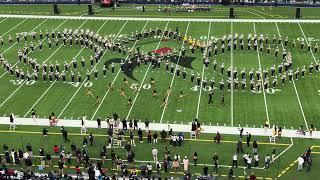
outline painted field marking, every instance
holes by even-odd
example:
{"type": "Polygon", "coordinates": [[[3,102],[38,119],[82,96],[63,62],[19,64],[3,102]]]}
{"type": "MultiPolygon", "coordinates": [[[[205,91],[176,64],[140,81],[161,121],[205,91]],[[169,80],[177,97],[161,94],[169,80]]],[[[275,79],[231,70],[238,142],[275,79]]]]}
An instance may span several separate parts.
{"type": "MultiPolygon", "coordinates": [[[[267,101],[265,93],[265,88],[263,87],[262,89],[264,100],[266,115],[268,123],[269,125],[270,123],[269,115],[268,111],[268,108],[267,101]]],[[[258,47],[256,51],[257,53],[258,60],[259,66],[259,68],[261,72],[263,71],[261,63],[260,55],[259,50],[259,49],[258,47]]],[[[254,22],[253,24],[254,30],[255,35],[257,33],[256,31],[256,27],[254,22]]],[[[265,79],[261,78],[262,87],[264,84],[264,80],[265,79]]]]}
{"type": "MultiPolygon", "coordinates": [[[[309,129],[305,115],[300,99],[299,94],[296,87],[294,77],[292,80],[296,96],[297,96],[297,98],[300,109],[301,112],[305,123],[306,128],[309,132],[309,129]]],[[[277,23],[275,23],[277,30],[279,36],[281,37],[280,31],[277,23]]],[[[282,48],[284,48],[283,42],[281,42],[282,48]]],[[[300,27],[300,23],[299,26],[301,29],[302,31],[301,25],[300,27]]],[[[303,34],[304,36],[304,33],[303,34]]],[[[306,40],[307,42],[307,39],[306,40]]],[[[312,53],[312,50],[311,51],[312,53]]]]}
{"type": "MultiPolygon", "coordinates": [[[[310,44],[308,40],[308,38],[306,38],[305,34],[299,22],[298,23],[298,24],[302,33],[307,44],[307,45],[311,45],[310,44]]],[[[310,51],[310,52],[314,60],[314,62],[317,62],[313,52],[313,50],[310,51]]]]}
{"type": "MultiPolygon", "coordinates": [[[[182,44],[180,48],[180,51],[178,59],[173,73],[171,82],[169,88],[170,86],[170,91],[172,88],[172,87],[176,74],[176,70],[178,66],[181,56],[182,52],[181,53],[181,49],[184,45],[184,42],[182,42],[182,44]]],[[[170,94],[169,92],[166,98],[165,104],[163,108],[162,114],[160,119],[160,123],[162,123],[165,111],[168,104],[168,101],[170,94]]],[[[186,31],[184,36],[186,36],[188,32],[190,23],[190,22],[189,20],[186,31]]]]}
{"type": "MultiPolygon", "coordinates": [[[[200,89],[199,94],[197,108],[196,114],[196,118],[198,119],[200,106],[201,100],[201,96],[202,92],[203,84],[202,82],[204,77],[205,65],[203,64],[201,79],[200,89]]],[[[206,53],[207,53],[209,40],[211,38],[209,38],[211,30],[211,23],[210,21],[209,25],[207,37],[206,49],[206,53]]]]}
{"type": "Polygon", "coordinates": [[[231,102],[230,107],[231,125],[232,127],[234,124],[234,83],[233,68],[234,68],[233,61],[234,63],[233,55],[234,45],[233,47],[234,42],[232,41],[234,41],[233,26],[233,22],[231,22],[230,25],[231,31],[230,29],[231,33],[231,44],[230,61],[231,61],[230,64],[232,73],[231,74],[231,89],[230,87],[231,91],[230,100],[231,102]]]}
{"type": "MultiPolygon", "coordinates": [[[[43,21],[34,28],[33,30],[29,31],[29,33],[27,34],[29,34],[36,29],[46,21],[48,20],[46,19],[43,21]]],[[[16,43],[17,45],[17,42],[16,42],[8,48],[3,52],[1,53],[4,53],[8,50],[12,48],[16,43]]],[[[57,29],[67,21],[68,20],[64,20],[55,30],[57,29]]],[[[0,79],[6,74],[9,72],[7,71],[3,73],[0,77],[0,79]]],[[[15,63],[12,67],[16,66],[19,62],[19,61],[15,63]]],[[[45,40],[44,38],[41,42],[45,41],[45,40]]],[[[37,44],[36,48],[38,46],[37,44]]]]}
{"type": "MultiPolygon", "coordinates": [[[[320,23],[320,19],[298,19],[300,20],[294,19],[254,19],[250,18],[238,19],[212,19],[206,18],[184,18],[186,17],[180,18],[177,17],[173,18],[165,18],[166,21],[175,22],[233,22],[254,23],[252,22],[259,23],[272,23],[276,22],[283,23],[320,23]]],[[[155,17],[145,18],[147,17],[118,17],[86,16],[64,16],[42,15],[24,15],[4,14],[0,14],[0,19],[1,17],[18,18],[35,18],[42,19],[40,18],[57,19],[79,20],[86,20],[84,19],[93,20],[113,20],[144,21],[161,21],[165,20],[163,18],[155,17]]]]}
{"type": "MultiPolygon", "coordinates": [[[[10,32],[15,29],[20,25],[26,21],[27,20],[29,19],[27,18],[23,20],[10,29],[8,31],[1,35],[1,37],[3,37],[10,32]]],[[[1,22],[2,22],[2,21],[1,20],[1,22]]]]}
{"type": "MultiPolygon", "coordinates": [[[[149,65],[145,73],[141,83],[140,84],[139,88],[134,99],[130,108],[126,117],[127,121],[128,119],[129,118],[134,105],[135,105],[136,99],[137,101],[138,96],[140,93],[140,91],[144,83],[146,77],[152,64],[153,63],[149,63],[149,65]]],[[[166,24],[165,28],[164,29],[161,37],[156,48],[156,50],[159,49],[160,45],[166,29],[167,29],[169,22],[169,20],[166,24]]]]}
{"type": "MultiPolygon", "coordinates": [[[[25,114],[23,117],[26,117],[28,114],[37,104],[45,95],[57,81],[56,79],[46,90],[38,99],[32,106],[25,114]]],[[[58,48],[42,63],[46,63],[59,49],[64,45],[62,43],[59,47],[59,48],[58,48]]],[[[84,21],[77,29],[78,30],[88,21],[84,21]]],[[[81,52],[83,50],[82,48],[81,52]]]]}
{"type": "MultiPolygon", "coordinates": [[[[96,115],[96,114],[99,110],[102,105],[102,104],[110,91],[110,89],[108,89],[106,93],[104,95],[100,103],[94,113],[91,118],[92,121],[96,115]]],[[[121,71],[121,69],[119,69],[116,75],[111,83],[111,87],[114,84],[121,71]]],[[[146,27],[149,22],[150,21],[147,21],[141,31],[142,32],[144,31],[146,27]]],[[[131,48],[130,51],[132,51],[138,41],[137,39],[131,48]]],[[[128,55],[125,60],[124,62],[125,64],[127,60],[129,56],[129,55],[128,55]]],[[[118,32],[118,33],[116,37],[119,35],[123,28],[118,32]]],[[[123,27],[127,24],[128,21],[127,20],[123,27]]]]}
{"type": "MultiPolygon", "coordinates": [[[[86,83],[87,79],[83,80],[83,81],[79,87],[73,95],[69,100],[68,102],[58,116],[58,118],[62,115],[65,110],[69,105],[77,94],[83,85],[86,83]]],[[[95,68],[99,63],[99,62],[97,63],[96,63],[89,73],[91,74],[94,70],[95,68]]],[[[98,30],[97,32],[99,32],[106,23],[107,22],[109,21],[105,21],[98,30]]],[[[75,58],[85,49],[85,45],[80,51],[74,58],[75,58]]],[[[106,52],[101,56],[100,60],[101,62],[102,57],[106,54],[106,52]]],[[[72,63],[71,61],[69,65],[72,63]]]]}

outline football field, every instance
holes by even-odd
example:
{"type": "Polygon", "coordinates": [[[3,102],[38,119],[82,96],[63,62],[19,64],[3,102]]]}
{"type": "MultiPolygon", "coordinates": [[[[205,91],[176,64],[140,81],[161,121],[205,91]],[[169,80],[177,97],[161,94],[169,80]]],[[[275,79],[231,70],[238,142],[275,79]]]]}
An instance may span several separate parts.
{"type": "MultiPolygon", "coordinates": [[[[319,41],[320,36],[316,31],[320,27],[319,23],[290,22],[290,23],[268,20],[268,22],[225,21],[205,21],[199,22],[184,20],[173,21],[164,19],[160,21],[138,18],[134,20],[125,18],[116,20],[111,18],[103,20],[62,18],[11,18],[1,17],[0,22],[0,33],[4,41],[4,45],[0,46],[0,51],[7,62],[14,66],[14,70],[18,68],[32,76],[30,81],[19,78],[2,68],[0,78],[0,116],[8,116],[11,112],[20,117],[31,117],[31,109],[35,109],[38,117],[46,119],[53,111],[59,119],[78,119],[82,116],[86,116],[90,120],[111,116],[115,112],[119,114],[120,118],[143,120],[147,119],[151,122],[186,124],[196,117],[205,125],[215,125],[261,127],[266,120],[283,127],[297,129],[301,124],[306,130],[312,123],[315,127],[319,126],[319,74],[314,70],[309,75],[309,66],[312,62],[315,67],[320,54],[314,51],[315,44],[319,41]],[[165,61],[160,64],[160,68],[155,66],[150,63],[138,65],[134,62],[131,70],[120,71],[120,59],[126,59],[126,55],[117,52],[106,51],[98,62],[91,66],[89,60],[94,50],[79,45],[65,46],[61,42],[57,47],[53,38],[51,50],[45,38],[40,40],[36,34],[36,41],[29,35],[27,40],[16,41],[16,33],[44,32],[61,31],[65,29],[89,30],[111,40],[120,41],[126,37],[130,37],[132,33],[158,29],[172,31],[178,30],[182,37],[186,36],[194,41],[206,44],[218,38],[219,51],[216,56],[212,53],[208,67],[203,64],[201,49],[196,49],[193,56],[189,48],[190,44],[184,44],[172,38],[166,38],[163,33],[149,37],[131,41],[127,44],[127,48],[134,51],[138,48],[141,52],[148,53],[157,50],[169,49],[178,51],[177,59],[170,59],[169,70],[165,69],[165,61]],[[31,66],[18,60],[18,50],[30,45],[31,40],[35,47],[34,52],[29,53],[28,57],[36,60],[41,65],[60,64],[60,68],[64,69],[65,61],[70,65],[65,82],[56,79],[43,81],[40,70],[38,81],[33,79],[31,66]],[[267,45],[263,46],[262,52],[253,49],[247,50],[247,45],[241,51],[239,42],[228,51],[226,46],[224,55],[220,51],[220,41],[222,37],[230,34],[243,36],[245,43],[249,34],[269,36],[269,42],[271,49],[270,55],[267,54],[267,45]],[[298,79],[293,78],[290,83],[287,75],[283,86],[281,80],[282,74],[278,75],[278,65],[282,63],[282,51],[286,37],[288,37],[287,53],[291,53],[293,70],[306,68],[306,73],[303,78],[300,73],[298,79]],[[260,69],[268,71],[269,87],[250,90],[249,72],[252,68],[254,73],[260,69]],[[238,70],[239,88],[234,87],[237,79],[226,77],[228,67],[238,70]],[[175,71],[179,69],[186,72],[186,79],[169,72],[172,65],[175,71]],[[246,73],[246,86],[243,92],[241,85],[240,73],[243,69],[246,73]],[[207,81],[208,86],[197,85],[196,78],[207,81]],[[208,104],[210,90],[214,92],[213,103],[208,104]],[[276,77],[271,77],[270,68],[275,65],[276,77]],[[71,62],[73,58],[77,61],[78,68],[74,70],[71,62]],[[219,83],[223,80],[225,84],[224,90],[219,90],[219,83]],[[71,69],[75,75],[75,82],[71,82],[70,75],[71,69]],[[180,50],[183,46],[186,50],[186,56],[182,56],[180,50]],[[224,74],[220,74],[220,67],[223,63],[225,68],[224,74]],[[277,87],[272,87],[273,78],[278,80],[277,87]],[[82,57],[87,60],[83,68],[80,61],[82,57]],[[37,45],[41,40],[44,45],[41,51],[37,45]],[[274,52],[279,47],[279,56],[275,59],[274,52]],[[105,77],[102,71],[105,64],[107,71],[105,77]],[[13,38],[13,43],[8,43],[10,34],[13,38]],[[195,74],[195,81],[191,82],[191,74],[195,74]],[[227,81],[231,81],[231,89],[227,88],[227,81]],[[295,48],[291,47],[293,41],[297,42],[295,48]],[[307,51],[309,43],[313,51],[307,51]],[[86,94],[89,88],[93,96],[86,94]],[[272,45],[273,35],[277,41],[272,45]],[[216,84],[210,87],[213,78],[216,84]],[[119,95],[122,88],[125,96],[119,95]],[[171,86],[171,91],[167,94],[167,88],[171,86]],[[152,96],[155,89],[158,96],[152,96]],[[304,48],[300,48],[303,41],[305,43],[304,48]],[[218,63],[214,71],[214,61],[218,63]],[[278,44],[279,36],[283,40],[278,44]],[[101,100],[96,102],[96,95],[101,100]],[[111,66],[116,69],[113,74],[111,66]],[[80,83],[78,79],[79,73],[81,77],[80,83]],[[220,102],[224,95],[224,103],[220,102]],[[154,78],[154,85],[150,80],[154,78]],[[94,78],[95,71],[98,77],[94,78]],[[87,74],[91,75],[89,80],[87,74]],[[124,78],[128,81],[126,85],[124,78]],[[128,104],[131,98],[131,105],[128,104]],[[166,105],[162,106],[164,101],[166,105]]],[[[236,40],[231,37],[231,45],[236,40]]]]}

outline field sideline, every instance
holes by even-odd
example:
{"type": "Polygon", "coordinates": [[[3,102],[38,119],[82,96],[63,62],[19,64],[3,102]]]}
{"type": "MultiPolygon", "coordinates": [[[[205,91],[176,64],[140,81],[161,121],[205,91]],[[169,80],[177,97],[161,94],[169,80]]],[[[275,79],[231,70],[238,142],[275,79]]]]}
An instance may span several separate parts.
{"type": "MultiPolygon", "coordinates": [[[[47,117],[52,110],[63,119],[77,119],[84,114],[90,119],[109,116],[113,112],[118,112],[122,117],[143,119],[142,113],[147,115],[152,122],[186,123],[198,115],[205,125],[227,125],[260,127],[266,119],[279,124],[288,128],[294,127],[295,129],[302,124],[307,129],[311,123],[318,127],[316,108],[312,103],[317,104],[318,90],[319,84],[314,80],[317,76],[292,83],[284,87],[281,93],[285,91],[286,97],[280,101],[280,97],[274,94],[270,95],[265,93],[252,96],[253,101],[244,101],[251,95],[238,93],[232,99],[226,96],[226,106],[208,109],[206,103],[207,95],[200,91],[192,96],[185,107],[184,113],[177,113],[175,109],[164,109],[154,106],[146,112],[139,110],[146,101],[141,98],[147,96],[148,92],[143,90],[136,94],[134,104],[130,109],[122,106],[126,101],[122,101],[119,105],[107,105],[117,98],[117,93],[109,94],[104,92],[106,83],[99,79],[91,82],[84,82],[74,87],[63,84],[61,82],[52,84],[36,82],[31,86],[22,81],[14,81],[4,71],[0,79],[3,84],[14,83],[2,88],[1,114],[6,116],[13,112],[12,105],[19,104],[14,112],[21,117],[28,117],[33,106],[40,117],[47,117]],[[104,99],[97,109],[92,109],[91,103],[87,103],[83,94],[86,85],[91,85],[94,90],[103,97],[105,93],[104,99]],[[251,105],[259,108],[255,115],[250,114],[251,105]],[[54,98],[58,98],[54,104],[47,106],[41,106],[47,102],[51,102],[54,98]],[[272,104],[283,104],[280,111],[272,104]],[[76,110],[80,108],[85,109],[83,113],[76,110]],[[286,104],[291,104],[290,110],[287,109],[286,104]],[[213,110],[214,117],[208,112],[213,110]],[[250,106],[244,108],[244,102],[250,106]],[[288,120],[282,120],[284,114],[288,120]],[[307,86],[312,88],[303,88],[307,86]]],[[[168,22],[168,29],[174,29],[178,26],[182,33],[191,23],[187,34],[195,38],[206,39],[207,36],[220,36],[227,33],[231,33],[231,27],[234,33],[269,33],[284,37],[306,39],[306,43],[309,43],[308,38],[313,43],[318,42],[318,37],[312,30],[320,25],[307,23],[310,21],[289,21],[292,23],[280,23],[276,20],[264,20],[255,22],[269,22],[267,26],[263,23],[248,23],[244,20],[210,20],[211,24],[204,22],[178,22],[172,23],[171,19],[159,22],[155,20],[144,21],[140,18],[136,21],[125,20],[121,21],[113,21],[111,17],[106,21],[96,21],[86,17],[82,17],[78,20],[68,20],[69,17],[60,17],[63,19],[55,19],[51,16],[34,19],[29,15],[27,19],[7,18],[2,19],[1,28],[4,39],[10,34],[14,34],[22,29],[29,30],[38,30],[72,28],[95,29],[106,35],[111,34],[115,39],[118,35],[131,34],[133,24],[137,23],[147,28],[165,27],[168,22]],[[30,25],[38,23],[38,27],[30,25]]],[[[46,62],[59,60],[62,64],[65,60],[69,61],[73,57],[88,56],[88,53],[79,49],[69,48],[70,52],[63,53],[62,48],[38,54],[34,53],[35,57],[46,62]]],[[[244,53],[235,53],[231,51],[231,55],[226,55],[221,57],[226,66],[231,63],[240,69],[246,65],[241,62],[247,58],[244,53]]],[[[267,56],[251,53],[250,58],[250,67],[257,68],[271,66],[267,56]]],[[[306,52],[291,52],[294,59],[302,59],[299,63],[307,65],[317,60],[318,55],[306,52]]],[[[149,80],[154,73],[165,73],[160,71],[149,73],[148,67],[142,67],[134,75],[140,80],[149,80]]],[[[6,58],[7,55],[10,62],[15,63],[13,57],[19,46],[13,45],[8,47],[1,47],[1,51],[6,58]]],[[[182,80],[168,76],[166,81],[161,82],[160,86],[165,87],[172,84],[173,89],[184,85],[182,80]]],[[[179,49],[179,45],[171,42],[161,42],[157,44],[145,46],[137,44],[148,51],[159,47],[173,45],[179,49]]],[[[107,77],[107,82],[113,82],[115,86],[119,86],[124,76],[120,73],[107,77]]],[[[203,66],[198,59],[192,63],[197,73],[202,74],[203,66]]],[[[204,74],[210,77],[210,72],[205,70],[204,74]]],[[[190,88],[184,88],[184,92],[190,88]]]]}

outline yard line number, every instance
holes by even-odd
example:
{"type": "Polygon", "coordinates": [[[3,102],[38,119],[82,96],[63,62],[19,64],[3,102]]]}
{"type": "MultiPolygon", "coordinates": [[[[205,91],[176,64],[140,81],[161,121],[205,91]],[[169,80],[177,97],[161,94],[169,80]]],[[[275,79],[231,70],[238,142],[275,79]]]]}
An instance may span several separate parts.
{"type": "MultiPolygon", "coordinates": [[[[26,80],[21,79],[17,79],[15,80],[8,80],[14,85],[22,85],[25,81],[26,80]]],[[[34,80],[29,80],[31,81],[26,81],[25,86],[26,85],[28,85],[29,86],[34,84],[37,82],[34,80]]]]}

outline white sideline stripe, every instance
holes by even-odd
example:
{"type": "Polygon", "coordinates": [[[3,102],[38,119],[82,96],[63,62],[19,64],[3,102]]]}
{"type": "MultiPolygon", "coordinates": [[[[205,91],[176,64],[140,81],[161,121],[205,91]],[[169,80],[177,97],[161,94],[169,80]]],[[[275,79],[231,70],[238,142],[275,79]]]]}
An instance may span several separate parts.
{"type": "MultiPolygon", "coordinates": [[[[128,120],[128,118],[129,118],[134,105],[136,101],[142,87],[146,77],[148,73],[152,63],[149,63],[149,65],[147,69],[140,85],[137,93],[136,94],[136,95],[132,104],[126,117],[126,120],[128,120]]],[[[156,48],[156,50],[158,49],[161,43],[161,41],[164,35],[164,31],[167,29],[169,22],[170,21],[168,21],[165,27],[161,37],[156,48]]]]}
{"type": "MultiPolygon", "coordinates": [[[[201,100],[202,89],[203,83],[202,83],[204,75],[205,67],[204,63],[202,69],[201,81],[199,94],[197,108],[196,114],[196,118],[198,119],[200,106],[201,100]]],[[[209,39],[211,28],[211,22],[210,22],[208,30],[207,38],[206,51],[208,50],[208,44],[210,37],[209,39]]]]}
{"type": "Polygon", "coordinates": [[[231,69],[232,73],[231,74],[231,89],[230,87],[231,91],[230,100],[231,101],[230,108],[231,114],[230,112],[231,118],[231,126],[233,126],[234,122],[234,94],[233,90],[234,92],[234,81],[233,70],[234,72],[233,65],[233,50],[234,46],[233,48],[234,43],[233,40],[234,42],[233,26],[233,22],[229,23],[231,24],[231,53],[230,52],[231,69]]]}
{"type": "MultiPolygon", "coordinates": [[[[262,87],[261,85],[264,99],[265,109],[268,123],[270,124],[270,122],[268,110],[267,100],[266,98],[264,86],[264,77],[261,78],[262,87]]],[[[258,50],[256,50],[258,58],[259,66],[261,72],[263,71],[261,63],[259,48],[256,49],[258,50]]],[[[254,31],[255,34],[257,34],[256,31],[255,23],[253,23],[254,31]]],[[[263,74],[262,72],[261,74],[263,74]]]]}
{"type": "MultiPolygon", "coordinates": [[[[80,86],[79,87],[70,99],[63,109],[60,113],[58,117],[58,118],[62,115],[65,110],[69,105],[72,101],[81,88],[86,81],[87,83],[87,79],[84,79],[80,86]]],[[[97,31],[97,33],[99,32],[106,23],[107,21],[108,23],[108,20],[104,22],[97,31]]],[[[94,70],[98,63],[96,63],[89,73],[91,74],[94,70]]],[[[80,50],[80,52],[73,58],[75,58],[84,50],[85,46],[80,50]]],[[[103,57],[103,55],[100,59],[100,62],[102,57],[103,57]]],[[[88,20],[84,21],[87,22],[87,21],[88,20]]],[[[104,55],[106,53],[102,54],[104,55]]],[[[70,63],[71,65],[71,62],[70,63]]]]}
{"type": "MultiPolygon", "coordinates": [[[[171,82],[169,88],[170,86],[170,92],[171,90],[172,92],[172,87],[176,74],[176,70],[179,65],[179,63],[181,56],[182,53],[181,48],[184,47],[184,41],[182,38],[182,44],[180,48],[180,51],[178,59],[173,73],[171,82]]],[[[170,94],[171,92],[167,95],[166,99],[163,109],[162,114],[160,119],[160,123],[162,123],[164,115],[166,108],[168,105],[168,100],[170,96],[170,94]]],[[[189,21],[186,29],[185,34],[183,37],[187,35],[189,29],[190,23],[190,21],[189,21]]]]}
{"type": "Polygon", "coordinates": [[[86,20],[84,19],[93,20],[118,20],[139,21],[162,21],[189,22],[230,22],[257,23],[272,23],[276,22],[281,23],[320,23],[320,19],[314,19],[310,20],[306,19],[300,20],[302,19],[216,19],[194,18],[188,18],[190,19],[184,18],[148,18],[126,17],[100,17],[78,16],[55,16],[33,15],[21,15],[5,14],[1,14],[0,17],[19,18],[37,18],[58,19],[79,20],[86,20]]]}
{"type": "MultiPolygon", "coordinates": [[[[30,31],[29,31],[28,35],[29,34],[36,29],[45,22],[48,20],[46,19],[43,21],[30,31]]],[[[10,49],[16,44],[18,43],[16,41],[15,43],[11,45],[11,46],[1,53],[2,54],[3,54],[10,49]]],[[[5,71],[0,77],[0,79],[7,73],[9,72],[7,71],[5,71]]],[[[13,67],[17,65],[19,62],[20,61],[16,62],[13,66],[13,67]]],[[[66,21],[68,20],[65,20],[62,24],[66,21]]]]}
{"type": "Polygon", "coordinates": [[[248,10],[247,10],[243,12],[247,12],[251,14],[255,15],[259,17],[262,17],[262,19],[265,19],[265,17],[256,13],[252,12],[248,10]]]}
{"type": "MultiPolygon", "coordinates": [[[[37,104],[44,96],[51,88],[57,81],[56,79],[46,90],[38,99],[29,110],[25,113],[24,117],[26,117],[28,114],[37,104]]],[[[59,48],[56,49],[43,63],[47,62],[63,45],[62,43],[59,47],[59,48]]],[[[82,23],[77,29],[79,29],[88,21],[86,21],[82,23]]]]}
{"type": "MultiPolygon", "coordinates": [[[[106,93],[104,95],[101,101],[93,115],[91,119],[92,121],[96,115],[96,114],[99,110],[106,97],[110,90],[109,88],[106,93]]],[[[121,69],[119,69],[116,75],[111,83],[111,87],[113,85],[119,75],[121,71],[121,69]]],[[[126,22],[120,30],[116,36],[113,40],[115,40],[118,36],[122,30],[126,25],[128,21],[128,19],[126,22]]],[[[150,21],[147,21],[141,31],[142,33],[145,29],[145,28],[149,22],[150,21]]],[[[137,39],[134,44],[131,48],[130,50],[132,51],[138,41],[137,39]]],[[[125,64],[127,60],[129,56],[129,55],[128,55],[124,62],[125,64]]]]}
{"type": "MultiPolygon", "coordinates": [[[[292,136],[291,138],[290,136],[291,144],[290,146],[289,146],[278,155],[275,157],[274,161],[269,164],[271,164],[275,162],[275,160],[276,160],[287,151],[294,145],[293,142],[292,136]]],[[[265,167],[266,166],[262,167],[265,168],[265,167]]]]}
{"type": "Polygon", "coordinates": [[[29,19],[27,18],[25,19],[24,19],[13,27],[3,34],[0,36],[3,37],[10,32],[16,28],[27,20],[29,19]]]}
{"type": "MultiPolygon", "coordinates": [[[[150,123],[149,129],[152,131],[161,131],[168,128],[168,124],[172,128],[174,132],[178,132],[189,133],[191,132],[191,124],[179,124],[157,123],[150,123]]],[[[214,134],[218,131],[222,134],[239,135],[238,127],[222,126],[214,126],[202,125],[202,129],[203,129],[202,133],[210,134],[214,134]]],[[[19,126],[20,125],[25,126],[23,125],[45,126],[49,126],[49,120],[45,118],[38,118],[34,119],[32,118],[28,118],[16,117],[14,120],[15,124],[19,126]]],[[[304,135],[299,134],[297,129],[283,129],[282,137],[289,137],[303,139],[320,139],[320,131],[313,131],[312,137],[308,132],[304,135]]],[[[270,137],[273,133],[273,129],[269,128],[266,133],[265,128],[255,128],[249,127],[244,130],[255,136],[270,137]]],[[[69,119],[59,119],[57,126],[71,127],[80,129],[82,127],[81,120],[69,119]]],[[[86,121],[86,127],[93,130],[97,128],[97,121],[86,121]]],[[[9,117],[0,117],[0,124],[6,125],[10,125],[9,117]]],[[[141,130],[145,130],[144,122],[139,122],[137,127],[141,127],[141,130]]],[[[102,121],[101,124],[103,129],[106,129],[108,126],[106,121],[102,121]]],[[[189,135],[185,133],[186,137],[189,135]]],[[[122,126],[120,124],[120,129],[122,126]]]]}
{"type": "MultiPolygon", "coordinates": [[[[294,77],[292,80],[294,88],[297,98],[300,109],[306,126],[306,128],[309,132],[309,129],[305,115],[300,99],[299,94],[296,87],[294,77]]],[[[276,24],[275,22],[277,30],[279,36],[281,37],[281,36],[277,22],[276,24]]],[[[284,42],[281,42],[282,48],[284,48],[283,43],[284,42]]],[[[299,23],[300,29],[301,27],[299,23]]],[[[312,50],[311,51],[312,53],[312,50]]]]}
{"type": "MultiPolygon", "coordinates": [[[[308,39],[307,39],[303,30],[299,22],[298,24],[302,33],[307,44],[308,46],[309,44],[308,39]]],[[[315,58],[312,48],[310,52],[314,60],[314,62],[316,62],[316,58],[315,58]]]]}

